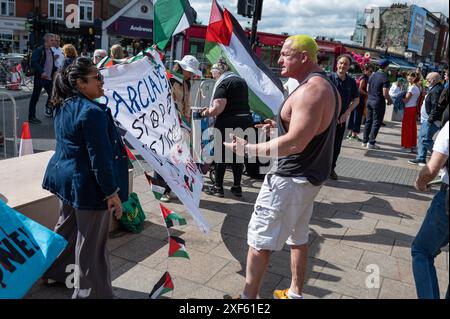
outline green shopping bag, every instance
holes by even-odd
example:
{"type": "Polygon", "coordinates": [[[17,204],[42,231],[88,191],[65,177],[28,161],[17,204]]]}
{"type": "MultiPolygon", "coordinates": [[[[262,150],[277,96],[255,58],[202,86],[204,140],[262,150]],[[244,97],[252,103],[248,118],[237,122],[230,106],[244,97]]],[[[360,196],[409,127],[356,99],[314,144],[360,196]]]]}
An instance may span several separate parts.
{"type": "Polygon", "coordinates": [[[122,208],[123,212],[122,216],[119,222],[124,229],[130,232],[135,233],[140,233],[144,229],[144,225],[145,215],[142,208],[138,198],[137,194],[133,192],[129,196],[128,200],[122,204],[122,208]]]}

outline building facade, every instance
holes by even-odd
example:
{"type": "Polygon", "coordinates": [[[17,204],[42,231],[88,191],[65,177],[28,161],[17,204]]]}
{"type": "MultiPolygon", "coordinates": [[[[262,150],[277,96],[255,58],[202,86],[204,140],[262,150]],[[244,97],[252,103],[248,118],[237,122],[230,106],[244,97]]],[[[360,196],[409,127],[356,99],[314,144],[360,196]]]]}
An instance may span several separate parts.
{"type": "Polygon", "coordinates": [[[442,68],[444,64],[448,64],[448,18],[441,13],[437,14],[415,5],[410,6],[406,4],[394,4],[390,7],[378,7],[374,6],[365,9],[364,13],[358,16],[354,33],[352,39],[354,43],[369,48],[384,51],[386,55],[392,54],[401,56],[408,60],[408,61],[429,69],[437,69],[442,68]]]}
{"type": "Polygon", "coordinates": [[[0,53],[25,53],[29,39],[29,32],[26,28],[27,17],[28,13],[33,11],[34,0],[0,0],[0,53]]]}
{"type": "Polygon", "coordinates": [[[102,22],[101,29],[101,42],[100,46],[105,50],[115,44],[121,44],[127,51],[131,55],[135,54],[141,49],[151,44],[153,40],[153,21],[154,13],[152,0],[111,0],[109,4],[110,8],[110,16],[102,22]]]}

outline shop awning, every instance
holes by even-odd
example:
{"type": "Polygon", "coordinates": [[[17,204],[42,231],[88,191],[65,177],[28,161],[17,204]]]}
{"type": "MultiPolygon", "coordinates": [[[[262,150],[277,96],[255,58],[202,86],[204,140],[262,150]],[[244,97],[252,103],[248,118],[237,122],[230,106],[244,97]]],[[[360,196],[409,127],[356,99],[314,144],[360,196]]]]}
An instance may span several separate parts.
{"type": "Polygon", "coordinates": [[[389,56],[386,58],[389,59],[391,62],[390,67],[402,69],[411,70],[415,70],[416,68],[416,66],[410,63],[403,59],[397,57],[389,56]]]}

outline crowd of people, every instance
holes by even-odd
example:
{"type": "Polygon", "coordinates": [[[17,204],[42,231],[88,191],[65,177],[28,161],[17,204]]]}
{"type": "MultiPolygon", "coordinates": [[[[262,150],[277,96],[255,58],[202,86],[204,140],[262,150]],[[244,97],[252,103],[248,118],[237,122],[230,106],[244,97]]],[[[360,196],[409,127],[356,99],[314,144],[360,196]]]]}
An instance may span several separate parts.
{"type": "MultiPolygon", "coordinates": [[[[354,61],[349,54],[338,57],[336,72],[327,75],[317,64],[318,45],[313,38],[303,35],[287,37],[280,54],[281,75],[296,81],[274,119],[267,119],[256,127],[266,131],[277,130],[277,137],[261,143],[251,143],[239,135],[225,136],[226,129],[253,127],[247,83],[230,68],[225,59],[221,58],[210,68],[215,82],[210,106],[200,111],[200,116],[215,118],[214,126],[222,136],[215,138],[223,155],[228,149],[236,154],[230,162],[233,173],[232,195],[242,197],[241,181],[244,165],[236,158],[274,157],[274,165],[265,178],[254,207],[247,233],[248,246],[245,286],[240,298],[257,298],[272,251],[282,250],[285,243],[290,246],[292,277],[290,287],[273,292],[276,299],[302,298],[308,255],[309,224],[313,211],[314,199],[327,179],[338,179],[335,168],[345,134],[349,140],[356,141],[369,150],[380,149],[376,138],[383,122],[387,104],[392,104],[402,117],[401,147],[418,155],[409,163],[424,166],[416,182],[416,188],[424,192],[442,168],[442,188],[435,196],[412,247],[414,277],[419,298],[440,298],[433,262],[440,249],[448,243],[448,166],[448,68],[445,72],[443,84],[439,73],[431,72],[423,79],[420,71],[399,74],[390,81],[388,73],[390,60],[380,60],[377,67],[369,64],[362,66],[362,75],[356,79],[348,73],[354,61]],[[428,151],[433,153],[429,162],[425,162],[428,151]],[[358,137],[364,122],[363,138],[358,137]],[[419,134],[416,123],[420,113],[419,134]],[[432,140],[439,131],[435,144],[432,140]],[[436,223],[440,225],[438,230],[433,228],[436,223]]],[[[36,104],[43,87],[48,92],[45,115],[55,118],[56,151],[49,163],[42,186],[58,196],[61,201],[61,216],[54,230],[68,240],[68,246],[44,276],[47,283],[64,282],[66,264],[75,263],[80,270],[79,282],[73,298],[112,298],[109,260],[106,245],[109,216],[113,212],[118,219],[122,214],[121,202],[127,199],[128,190],[127,155],[108,108],[95,100],[103,94],[103,79],[96,65],[109,54],[104,50],[96,50],[91,58],[79,57],[73,45],[67,44],[60,49],[58,35],[46,34],[44,45],[33,51],[32,68],[35,76],[33,93],[29,107],[29,120],[33,125],[41,122],[36,117],[36,104]]],[[[171,78],[173,98],[181,120],[191,122],[191,78],[201,75],[198,59],[188,55],[175,62],[174,71],[182,75],[181,79],[171,78]]],[[[215,183],[206,193],[224,198],[223,183],[227,162],[224,158],[215,165],[215,183]]],[[[118,44],[110,48],[110,57],[115,61],[123,58],[123,50],[118,44]]],[[[171,201],[171,190],[167,186],[161,201],[171,201]]]]}

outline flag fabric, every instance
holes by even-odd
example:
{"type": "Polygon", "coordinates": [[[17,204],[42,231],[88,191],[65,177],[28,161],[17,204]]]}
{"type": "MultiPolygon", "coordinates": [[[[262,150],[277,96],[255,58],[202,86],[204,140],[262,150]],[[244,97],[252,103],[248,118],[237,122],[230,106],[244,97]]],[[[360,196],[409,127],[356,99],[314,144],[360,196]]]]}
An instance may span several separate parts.
{"type": "Polygon", "coordinates": [[[166,73],[168,80],[173,79],[180,83],[183,83],[183,77],[185,77],[181,74],[172,70],[166,70],[166,73]]]}
{"type": "Polygon", "coordinates": [[[249,100],[250,108],[255,112],[269,119],[274,116],[283,102],[284,98],[282,83],[272,72],[254,53],[251,49],[248,39],[239,23],[227,9],[222,10],[215,0],[212,3],[210,19],[206,35],[205,55],[211,63],[216,63],[220,56],[224,57],[229,65],[231,70],[240,76],[246,81],[249,88],[249,100]]]}
{"type": "Polygon", "coordinates": [[[19,157],[22,156],[26,155],[33,154],[33,147],[30,130],[28,122],[24,122],[22,126],[22,131],[20,143],[19,153],[19,157]]]}
{"type": "Polygon", "coordinates": [[[153,288],[149,295],[150,299],[156,299],[165,294],[173,290],[175,288],[174,287],[171,276],[168,272],[165,272],[161,278],[156,284],[153,288]]]}
{"type": "Polygon", "coordinates": [[[160,50],[164,50],[173,35],[180,33],[190,27],[194,22],[193,10],[188,0],[157,0],[154,4],[154,41],[153,41],[160,50]]]}
{"type": "Polygon", "coordinates": [[[190,259],[185,247],[185,241],[182,239],[178,237],[174,236],[170,236],[169,239],[169,253],[168,257],[180,257],[190,259]]]}
{"type": "Polygon", "coordinates": [[[136,162],[137,159],[136,158],[129,148],[125,145],[124,144],[125,148],[128,158],[132,164],[133,163],[136,162]]]}
{"type": "Polygon", "coordinates": [[[171,228],[175,225],[186,225],[187,223],[185,219],[160,203],[160,209],[166,224],[167,228],[171,228]]]}
{"type": "Polygon", "coordinates": [[[145,171],[144,172],[144,173],[151,187],[151,189],[154,195],[157,200],[160,200],[165,191],[165,186],[163,181],[160,181],[154,178],[145,171]]]}

